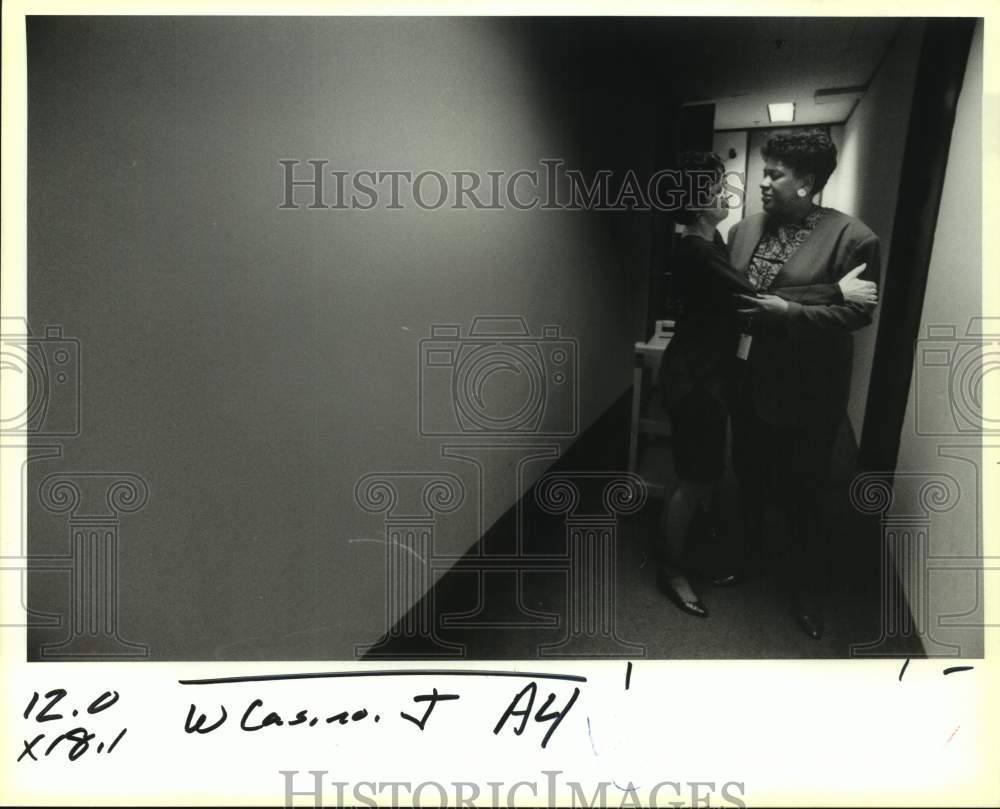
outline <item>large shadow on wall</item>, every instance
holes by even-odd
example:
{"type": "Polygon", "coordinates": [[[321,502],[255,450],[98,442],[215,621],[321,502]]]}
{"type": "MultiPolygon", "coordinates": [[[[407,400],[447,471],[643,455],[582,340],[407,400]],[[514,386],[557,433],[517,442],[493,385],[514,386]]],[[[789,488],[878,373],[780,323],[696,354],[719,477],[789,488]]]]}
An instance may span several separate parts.
{"type": "MultiPolygon", "coordinates": [[[[511,42],[518,42],[537,82],[539,103],[548,118],[565,133],[566,154],[538,156],[558,159],[590,180],[609,171],[613,196],[630,172],[643,187],[656,170],[672,165],[678,107],[662,55],[663,37],[670,36],[670,22],[624,19],[543,19],[502,21],[501,29],[511,42]]],[[[539,512],[534,485],[495,522],[469,551],[366,653],[370,658],[487,657],[506,654],[497,638],[508,630],[546,639],[549,615],[540,610],[543,600],[549,607],[560,589],[558,565],[567,551],[560,520],[539,512]],[[535,585],[547,594],[539,601],[525,589],[533,573],[535,585]],[[531,572],[525,578],[513,572],[518,567],[531,572]]],[[[671,234],[670,219],[647,210],[580,210],[575,213],[607,244],[629,286],[627,305],[630,328],[614,334],[586,334],[587,341],[615,341],[622,369],[632,367],[632,342],[647,338],[650,277],[664,269],[651,264],[671,234]]],[[[630,388],[621,387],[601,415],[585,429],[549,470],[549,474],[615,475],[626,468],[630,388]]],[[[601,488],[586,487],[578,508],[585,512],[601,509],[601,488]]],[[[561,200],[569,198],[569,186],[561,181],[558,187],[561,200]]]]}

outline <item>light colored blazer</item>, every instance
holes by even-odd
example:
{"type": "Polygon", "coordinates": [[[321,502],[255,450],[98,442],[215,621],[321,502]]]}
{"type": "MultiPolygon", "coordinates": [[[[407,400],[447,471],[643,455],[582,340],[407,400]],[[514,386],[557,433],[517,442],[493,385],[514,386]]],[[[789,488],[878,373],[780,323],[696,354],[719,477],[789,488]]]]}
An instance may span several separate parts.
{"type": "MultiPolygon", "coordinates": [[[[852,372],[853,342],[851,332],[872,323],[872,309],[845,302],[812,306],[790,300],[786,314],[777,321],[769,319],[756,323],[746,376],[755,410],[760,419],[779,426],[805,428],[839,422],[846,409],[852,372]]],[[[878,282],[880,278],[880,239],[861,221],[833,209],[827,209],[818,224],[781,269],[772,284],[771,292],[781,287],[834,283],[863,261],[868,265],[861,278],[878,282]]],[[[732,265],[745,272],[767,222],[767,214],[758,214],[741,221],[730,230],[728,246],[732,265]]]]}

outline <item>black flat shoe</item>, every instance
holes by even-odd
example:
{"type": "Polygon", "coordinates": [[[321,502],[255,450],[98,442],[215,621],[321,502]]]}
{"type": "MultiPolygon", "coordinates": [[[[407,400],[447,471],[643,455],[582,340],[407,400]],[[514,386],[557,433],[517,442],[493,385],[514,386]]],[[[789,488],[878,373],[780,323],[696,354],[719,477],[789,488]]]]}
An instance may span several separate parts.
{"type": "Polygon", "coordinates": [[[704,604],[699,600],[690,601],[684,600],[676,590],[670,583],[667,576],[661,572],[657,575],[657,585],[661,592],[665,594],[676,606],[684,612],[691,615],[702,618],[706,618],[710,615],[704,604]]]}
{"type": "Polygon", "coordinates": [[[801,611],[797,613],[797,620],[800,626],[811,639],[816,640],[821,639],[824,629],[824,622],[822,616],[801,611]]]}
{"type": "Polygon", "coordinates": [[[727,587],[742,584],[747,581],[763,575],[763,569],[759,566],[755,565],[753,566],[745,566],[733,569],[716,575],[712,580],[713,586],[720,587],[727,587]]]}
{"type": "Polygon", "coordinates": [[[712,580],[713,586],[720,587],[725,587],[734,586],[743,583],[749,576],[744,570],[733,570],[716,576],[712,580]]]}

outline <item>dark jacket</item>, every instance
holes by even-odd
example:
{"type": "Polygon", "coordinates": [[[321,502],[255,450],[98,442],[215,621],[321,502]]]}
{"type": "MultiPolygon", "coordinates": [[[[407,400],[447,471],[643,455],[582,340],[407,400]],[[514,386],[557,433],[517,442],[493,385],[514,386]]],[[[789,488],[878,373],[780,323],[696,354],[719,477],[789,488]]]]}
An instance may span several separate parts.
{"type": "MultiPolygon", "coordinates": [[[[851,332],[872,323],[872,308],[840,301],[833,303],[805,305],[792,301],[782,321],[755,332],[747,366],[747,385],[757,417],[779,427],[806,428],[839,422],[846,409],[852,373],[853,339],[851,332]]],[[[874,233],[858,220],[829,208],[814,229],[778,273],[769,292],[781,296],[785,287],[834,283],[863,261],[868,265],[861,278],[878,282],[880,275],[880,244],[874,233]]],[[[746,270],[767,223],[766,213],[746,218],[730,230],[729,257],[735,268],[746,270]]]]}
{"type": "MultiPolygon", "coordinates": [[[[691,392],[710,396],[725,404],[733,372],[740,330],[744,319],[735,314],[739,304],[736,294],[754,295],[756,291],[743,274],[732,266],[721,236],[716,232],[713,243],[694,235],[682,237],[674,254],[673,268],[674,294],[682,306],[682,313],[676,323],[674,335],[664,353],[660,373],[660,383],[665,408],[669,410],[691,392]]],[[[795,287],[788,286],[774,293],[799,304],[831,304],[844,301],[835,283],[795,287]]]]}

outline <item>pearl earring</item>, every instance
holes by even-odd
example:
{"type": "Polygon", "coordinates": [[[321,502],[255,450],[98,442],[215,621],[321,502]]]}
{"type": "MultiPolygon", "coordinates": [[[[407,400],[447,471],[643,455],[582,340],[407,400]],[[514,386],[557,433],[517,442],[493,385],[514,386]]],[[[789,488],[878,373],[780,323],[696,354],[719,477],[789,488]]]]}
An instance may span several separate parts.
{"type": "Polygon", "coordinates": [[[797,195],[801,198],[803,198],[807,195],[807,191],[803,188],[799,188],[797,191],[797,195]]]}

